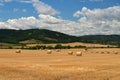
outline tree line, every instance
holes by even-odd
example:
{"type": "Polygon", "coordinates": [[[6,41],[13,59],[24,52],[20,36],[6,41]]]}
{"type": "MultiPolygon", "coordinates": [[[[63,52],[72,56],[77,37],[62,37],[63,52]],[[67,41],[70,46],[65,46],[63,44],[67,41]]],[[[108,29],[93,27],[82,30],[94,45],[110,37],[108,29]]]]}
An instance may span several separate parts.
{"type": "Polygon", "coordinates": [[[37,46],[25,47],[24,46],[20,49],[29,49],[33,50],[42,49],[66,49],[79,48],[86,48],[86,46],[76,45],[78,46],[69,46],[71,45],[64,46],[60,44],[56,44],[55,46],[48,46],[42,45],[38,46],[37,44],[37,46]]]}

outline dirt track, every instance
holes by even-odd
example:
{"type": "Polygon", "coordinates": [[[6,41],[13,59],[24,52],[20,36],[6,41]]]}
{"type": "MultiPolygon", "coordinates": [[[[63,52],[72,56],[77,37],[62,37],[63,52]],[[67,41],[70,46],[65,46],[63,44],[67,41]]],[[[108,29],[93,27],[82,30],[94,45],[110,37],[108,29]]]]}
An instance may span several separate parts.
{"type": "Polygon", "coordinates": [[[0,80],[120,80],[120,49],[114,48],[108,48],[110,49],[104,48],[106,49],[90,49],[87,51],[82,50],[84,49],[79,49],[61,50],[60,52],[56,52],[56,50],[54,50],[53,49],[52,54],[47,54],[47,51],[45,50],[20,50],[23,52],[19,53],[15,53],[16,50],[12,49],[11,50],[3,49],[0,50],[0,80]],[[83,55],[84,56],[77,56],[75,55],[76,51],[82,51],[83,55]],[[68,55],[68,51],[70,51],[70,50],[74,52],[74,54],[72,55],[68,55]]]}

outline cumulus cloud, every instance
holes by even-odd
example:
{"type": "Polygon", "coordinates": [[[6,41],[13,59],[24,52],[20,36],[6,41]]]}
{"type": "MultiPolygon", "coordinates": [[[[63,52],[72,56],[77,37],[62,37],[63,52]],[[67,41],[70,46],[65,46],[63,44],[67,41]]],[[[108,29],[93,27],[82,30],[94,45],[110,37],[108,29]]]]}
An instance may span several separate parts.
{"type": "Polygon", "coordinates": [[[73,16],[76,17],[87,17],[87,19],[94,20],[112,20],[117,19],[115,20],[120,20],[120,13],[119,15],[120,11],[120,6],[113,6],[115,7],[111,7],[104,9],[97,9],[91,10],[85,7],[83,7],[81,11],[79,11],[75,12],[73,16]]]}
{"type": "Polygon", "coordinates": [[[105,9],[97,9],[91,10],[85,7],[84,6],[80,12],[80,10],[75,12],[73,15],[75,17],[79,18],[78,22],[82,25],[81,26],[87,27],[86,28],[85,32],[86,30],[88,33],[89,34],[120,34],[120,13],[119,15],[120,11],[120,6],[112,6],[114,7],[110,7],[105,9]]]}
{"type": "Polygon", "coordinates": [[[12,2],[13,1],[25,3],[31,3],[38,13],[39,14],[50,15],[54,15],[59,14],[59,12],[53,8],[51,8],[53,7],[49,5],[44,3],[44,2],[37,0],[3,0],[0,2],[12,2]]]}
{"type": "Polygon", "coordinates": [[[76,22],[70,21],[65,20],[53,17],[54,16],[41,14],[40,13],[39,18],[36,18],[32,16],[30,17],[24,17],[17,19],[10,19],[5,22],[0,22],[0,28],[3,29],[17,29],[15,30],[24,29],[22,30],[27,29],[31,29],[35,28],[44,29],[48,29],[61,32],[66,33],[67,31],[67,34],[75,34],[74,29],[76,28],[72,26],[78,25],[76,22]]]}
{"type": "Polygon", "coordinates": [[[52,15],[58,14],[59,12],[54,9],[50,6],[46,4],[41,1],[37,0],[32,0],[34,8],[36,9],[39,14],[52,15]]]}
{"type": "Polygon", "coordinates": [[[96,21],[92,22],[90,21],[85,17],[80,18],[78,22],[66,20],[60,19],[53,16],[49,15],[40,14],[39,17],[40,18],[36,18],[32,16],[30,17],[24,17],[17,19],[10,19],[5,22],[0,22],[0,28],[5,29],[17,29],[17,30],[21,29],[25,30],[23,29],[32,29],[36,28],[43,29],[48,29],[61,32],[67,34],[79,36],[82,35],[98,34],[120,34],[120,22],[118,20],[106,21],[96,21]]]}
{"type": "MultiPolygon", "coordinates": [[[[32,3],[34,7],[38,12],[39,13],[38,18],[34,17],[35,16],[26,17],[22,17],[18,19],[10,19],[5,22],[0,22],[0,29],[18,29],[16,30],[23,29],[31,29],[35,28],[44,29],[48,29],[61,32],[67,34],[79,36],[83,35],[104,34],[120,34],[120,6],[116,6],[110,7],[103,9],[92,9],[94,10],[89,9],[86,7],[84,7],[80,10],[76,11],[73,15],[73,16],[78,18],[78,21],[74,21],[66,20],[59,18],[54,17],[54,15],[58,13],[57,11],[50,6],[38,0],[32,0],[31,4],[32,3]],[[43,9],[45,10],[42,10],[43,9]]],[[[27,2],[30,0],[23,0],[21,1],[25,2],[23,1],[27,2]]]]}

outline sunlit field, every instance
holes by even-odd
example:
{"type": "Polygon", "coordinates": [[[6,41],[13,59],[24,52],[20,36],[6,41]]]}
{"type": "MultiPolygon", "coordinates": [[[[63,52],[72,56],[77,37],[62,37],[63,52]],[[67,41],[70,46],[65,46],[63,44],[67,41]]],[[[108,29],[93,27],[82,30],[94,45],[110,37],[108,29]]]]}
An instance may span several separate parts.
{"type": "Polygon", "coordinates": [[[16,53],[16,49],[0,49],[0,80],[120,80],[120,49],[118,48],[105,48],[101,49],[89,49],[86,51],[83,49],[64,49],[57,51],[59,50],[52,50],[50,54],[48,54],[47,50],[21,50],[21,52],[16,53]],[[76,56],[76,52],[80,51],[82,52],[82,56],[76,56]],[[73,54],[71,55],[68,54],[69,51],[73,51],[73,54]]]}

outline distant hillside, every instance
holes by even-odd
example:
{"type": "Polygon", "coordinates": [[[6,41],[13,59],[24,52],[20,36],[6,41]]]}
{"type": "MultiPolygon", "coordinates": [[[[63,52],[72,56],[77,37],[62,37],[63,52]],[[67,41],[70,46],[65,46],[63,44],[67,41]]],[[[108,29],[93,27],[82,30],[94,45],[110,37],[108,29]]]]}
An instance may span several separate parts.
{"type": "Polygon", "coordinates": [[[22,30],[12,30],[4,29],[0,29],[0,42],[3,43],[64,43],[73,42],[77,41],[77,38],[75,36],[71,36],[58,32],[48,30],[44,29],[36,29],[22,30]]]}
{"type": "Polygon", "coordinates": [[[96,43],[107,44],[116,45],[120,45],[120,35],[89,35],[85,36],[81,36],[80,38],[81,42],[90,43],[96,43]]]}
{"type": "Polygon", "coordinates": [[[81,36],[79,37],[67,35],[62,33],[48,30],[44,29],[37,29],[21,30],[14,30],[4,29],[0,29],[0,43],[12,43],[16,44],[21,43],[25,44],[30,43],[64,43],[77,42],[92,43],[110,44],[116,45],[120,45],[120,35],[93,35],[81,36]]]}

